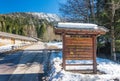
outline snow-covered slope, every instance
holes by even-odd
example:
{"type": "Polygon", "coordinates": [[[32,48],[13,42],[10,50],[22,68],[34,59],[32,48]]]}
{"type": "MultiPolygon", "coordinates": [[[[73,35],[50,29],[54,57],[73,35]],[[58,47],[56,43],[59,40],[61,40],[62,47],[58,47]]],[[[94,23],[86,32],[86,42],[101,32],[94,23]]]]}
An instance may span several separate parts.
{"type": "Polygon", "coordinates": [[[50,22],[56,21],[56,22],[60,21],[60,17],[59,16],[55,14],[45,13],[32,12],[28,12],[28,14],[32,14],[34,16],[39,18],[40,19],[45,19],[50,22]]]}

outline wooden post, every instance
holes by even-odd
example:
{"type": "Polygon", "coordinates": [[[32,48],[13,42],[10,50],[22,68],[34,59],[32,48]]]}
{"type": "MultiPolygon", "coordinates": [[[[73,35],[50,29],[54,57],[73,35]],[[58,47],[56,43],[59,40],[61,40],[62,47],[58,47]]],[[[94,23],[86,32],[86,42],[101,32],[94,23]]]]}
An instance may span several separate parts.
{"type": "Polygon", "coordinates": [[[11,44],[15,44],[15,39],[13,38],[11,38],[11,44]]]}
{"type": "Polygon", "coordinates": [[[65,31],[62,35],[63,43],[63,64],[62,65],[64,70],[66,70],[65,66],[67,65],[65,65],[66,63],[65,59],[66,61],[65,57],[66,59],[65,52],[65,31]]]}
{"type": "Polygon", "coordinates": [[[93,73],[97,74],[95,73],[97,73],[97,69],[96,56],[96,44],[97,46],[96,41],[96,36],[94,36],[92,37],[93,41],[93,73]]]}

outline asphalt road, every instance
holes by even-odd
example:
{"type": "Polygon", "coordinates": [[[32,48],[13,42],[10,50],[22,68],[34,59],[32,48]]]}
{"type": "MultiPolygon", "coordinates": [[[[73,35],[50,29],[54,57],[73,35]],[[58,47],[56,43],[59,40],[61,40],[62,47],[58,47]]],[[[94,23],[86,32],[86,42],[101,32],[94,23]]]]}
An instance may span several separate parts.
{"type": "Polygon", "coordinates": [[[36,51],[35,50],[36,49],[43,49],[44,47],[43,43],[39,43],[39,44],[34,45],[27,48],[23,51],[16,52],[16,53],[6,55],[1,58],[0,59],[0,81],[42,81],[42,77],[45,76],[45,68],[47,68],[43,65],[47,65],[48,54],[46,52],[36,51]],[[34,48],[34,51],[31,50],[33,50],[34,48]]]}

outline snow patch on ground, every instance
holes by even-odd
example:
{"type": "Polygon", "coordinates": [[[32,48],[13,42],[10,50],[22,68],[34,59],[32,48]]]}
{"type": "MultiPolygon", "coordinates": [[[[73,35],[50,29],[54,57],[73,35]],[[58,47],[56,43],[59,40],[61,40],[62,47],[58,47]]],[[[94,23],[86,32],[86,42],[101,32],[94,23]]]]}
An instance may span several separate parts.
{"type": "Polygon", "coordinates": [[[114,62],[107,59],[97,58],[97,63],[99,64],[98,67],[99,70],[106,73],[106,74],[117,75],[115,74],[119,75],[118,74],[120,75],[120,64],[114,62]]]}
{"type": "Polygon", "coordinates": [[[10,51],[11,50],[13,45],[6,45],[4,46],[0,46],[0,53],[7,51],[10,51]]]}
{"type": "MultiPolygon", "coordinates": [[[[97,58],[97,62],[99,65],[97,66],[98,70],[105,73],[106,74],[83,74],[77,73],[67,72],[63,70],[61,66],[62,62],[62,52],[58,52],[56,53],[52,53],[51,55],[51,59],[50,57],[51,61],[51,69],[50,73],[49,77],[50,76],[49,80],[52,81],[120,81],[120,64],[118,64],[110,60],[101,58],[97,58]]],[[[78,61],[67,61],[67,63],[91,63],[91,61],[82,61],[76,60],[78,61]]]]}
{"type": "Polygon", "coordinates": [[[47,42],[49,43],[44,43],[48,46],[55,46],[59,48],[62,48],[62,42],[47,42]]]}

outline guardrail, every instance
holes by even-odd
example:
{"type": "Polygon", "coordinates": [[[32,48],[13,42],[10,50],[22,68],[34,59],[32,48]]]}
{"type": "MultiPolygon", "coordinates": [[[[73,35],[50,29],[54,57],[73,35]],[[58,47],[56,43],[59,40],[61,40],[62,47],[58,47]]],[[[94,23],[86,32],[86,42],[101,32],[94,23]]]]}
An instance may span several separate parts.
{"type": "Polygon", "coordinates": [[[5,46],[1,47],[0,52],[1,53],[7,53],[12,52],[17,50],[21,50],[26,47],[31,45],[33,44],[21,44],[19,45],[15,45],[5,46]]]}

